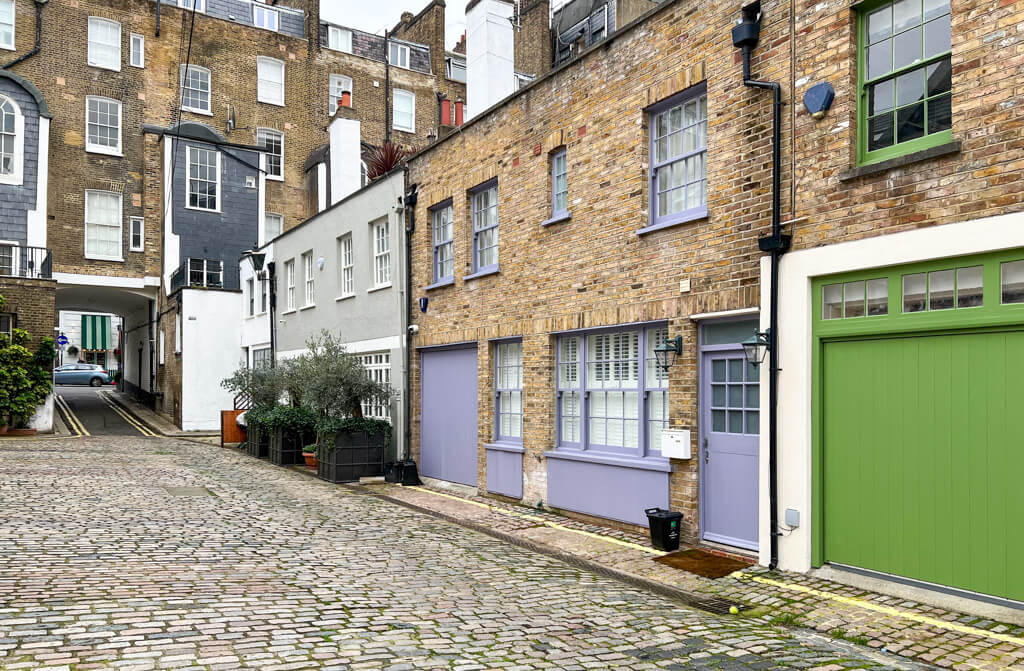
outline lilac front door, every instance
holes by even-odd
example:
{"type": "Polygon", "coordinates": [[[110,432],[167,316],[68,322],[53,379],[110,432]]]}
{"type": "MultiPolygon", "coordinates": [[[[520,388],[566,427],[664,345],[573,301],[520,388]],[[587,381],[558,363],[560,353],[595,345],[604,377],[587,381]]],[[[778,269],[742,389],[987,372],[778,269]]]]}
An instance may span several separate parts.
{"type": "Polygon", "coordinates": [[[702,539],[753,550],[758,548],[758,528],[759,368],[746,363],[742,349],[720,346],[702,354],[701,444],[702,496],[702,539]]]}
{"type": "Polygon", "coordinates": [[[420,473],[426,476],[473,486],[477,486],[478,443],[477,350],[473,347],[457,349],[421,352],[421,408],[420,473]]]}

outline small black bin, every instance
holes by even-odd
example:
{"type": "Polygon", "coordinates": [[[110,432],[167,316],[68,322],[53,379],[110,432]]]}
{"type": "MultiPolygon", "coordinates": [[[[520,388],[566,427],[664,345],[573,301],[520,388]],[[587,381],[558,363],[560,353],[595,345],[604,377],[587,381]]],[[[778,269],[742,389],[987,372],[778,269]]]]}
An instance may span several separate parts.
{"type": "Polygon", "coordinates": [[[649,524],[652,546],[656,549],[667,552],[672,552],[678,550],[680,543],[680,530],[682,513],[656,508],[645,509],[649,524]]]}

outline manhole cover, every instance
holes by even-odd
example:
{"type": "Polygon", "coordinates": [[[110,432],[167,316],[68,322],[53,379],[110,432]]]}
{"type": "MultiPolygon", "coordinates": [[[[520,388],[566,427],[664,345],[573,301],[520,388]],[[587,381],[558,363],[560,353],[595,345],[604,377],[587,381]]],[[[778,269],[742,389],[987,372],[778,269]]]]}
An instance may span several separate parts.
{"type": "Polygon", "coordinates": [[[165,486],[164,489],[170,494],[176,496],[206,496],[211,494],[206,488],[202,487],[172,486],[165,486]]]}

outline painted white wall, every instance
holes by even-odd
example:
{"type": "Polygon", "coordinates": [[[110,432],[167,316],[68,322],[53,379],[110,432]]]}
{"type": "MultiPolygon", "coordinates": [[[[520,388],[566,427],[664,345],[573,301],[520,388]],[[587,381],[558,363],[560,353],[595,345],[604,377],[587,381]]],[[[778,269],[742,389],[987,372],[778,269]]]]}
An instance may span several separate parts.
{"type": "Polygon", "coordinates": [[[480,0],[466,15],[467,36],[466,47],[467,71],[467,91],[466,120],[483,112],[515,91],[513,26],[510,20],[513,14],[513,4],[507,0],[480,0]]]}
{"type": "Polygon", "coordinates": [[[360,124],[358,120],[335,117],[330,123],[329,130],[331,176],[331,206],[360,188],[361,184],[360,171],[361,159],[360,124]]]}
{"type": "Polygon", "coordinates": [[[180,253],[180,245],[179,236],[173,232],[173,208],[172,199],[173,177],[172,171],[173,147],[173,139],[166,135],[163,139],[164,162],[163,175],[164,190],[162,208],[164,237],[163,258],[163,283],[166,294],[170,296],[170,280],[179,265],[180,253]]]}
{"type": "Polygon", "coordinates": [[[150,317],[149,305],[146,305],[124,317],[125,326],[124,365],[124,379],[138,386],[144,390],[149,391],[151,374],[149,332],[148,324],[150,317]],[[138,352],[140,343],[143,347],[141,379],[139,373],[139,356],[138,352]]]}
{"type": "MultiPolygon", "coordinates": [[[[239,306],[238,318],[240,322],[239,340],[240,356],[245,356],[246,347],[249,351],[247,359],[251,362],[251,350],[270,346],[269,294],[267,302],[268,311],[259,315],[259,299],[256,303],[257,314],[252,317],[248,317],[248,299],[245,293],[248,279],[254,279],[254,273],[251,263],[247,260],[242,260],[239,265],[240,285],[243,289],[243,298],[239,306]]],[[[274,260],[274,246],[272,242],[261,249],[266,255],[264,266],[274,260]]],[[[264,281],[261,288],[268,293],[270,289],[270,282],[264,281]]]]}
{"type": "Polygon", "coordinates": [[[50,119],[43,117],[39,117],[38,136],[38,152],[36,208],[27,212],[27,246],[47,247],[47,224],[46,220],[48,185],[48,152],[50,119]]]}
{"type": "MultiPolygon", "coordinates": [[[[779,318],[781,324],[778,423],[778,516],[783,521],[785,508],[796,508],[801,514],[801,526],[779,540],[779,567],[785,570],[806,571],[811,568],[811,530],[814,523],[811,506],[812,406],[812,300],[811,283],[814,278],[824,275],[1024,247],[1024,212],[934,227],[788,253],[781,260],[779,318]]],[[[761,413],[760,479],[760,563],[767,565],[770,559],[768,480],[768,412],[761,413]]],[[[761,327],[767,329],[770,316],[770,260],[765,256],[761,262],[761,327]]],[[[768,408],[768,384],[761,385],[761,408],[768,408]]],[[[762,379],[769,379],[765,368],[762,379]]]]}
{"type": "Polygon", "coordinates": [[[40,433],[49,433],[53,431],[54,400],[54,396],[51,392],[46,398],[43,403],[38,406],[36,411],[29,420],[28,427],[36,429],[40,433]]]}
{"type": "Polygon", "coordinates": [[[220,423],[220,411],[233,408],[233,394],[220,386],[220,382],[231,374],[242,362],[239,350],[240,332],[239,320],[224,317],[238,314],[242,293],[231,292],[182,289],[182,429],[186,431],[219,429],[220,423]]]}
{"type": "Polygon", "coordinates": [[[317,164],[316,168],[317,172],[317,213],[321,212],[327,208],[327,168],[325,163],[322,162],[317,164]]]}

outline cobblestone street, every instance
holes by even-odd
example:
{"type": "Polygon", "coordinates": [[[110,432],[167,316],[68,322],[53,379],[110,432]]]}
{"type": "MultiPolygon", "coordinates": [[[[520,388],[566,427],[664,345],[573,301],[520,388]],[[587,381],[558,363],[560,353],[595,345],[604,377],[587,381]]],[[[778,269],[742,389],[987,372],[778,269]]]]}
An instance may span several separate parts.
{"type": "Polygon", "coordinates": [[[385,501],[256,460],[232,450],[177,440],[133,437],[0,441],[0,669],[83,670],[97,668],[142,669],[576,669],[774,669],[917,668],[902,660],[867,657],[870,652],[738,616],[718,616],[691,610],[676,602],[385,501]]]}

